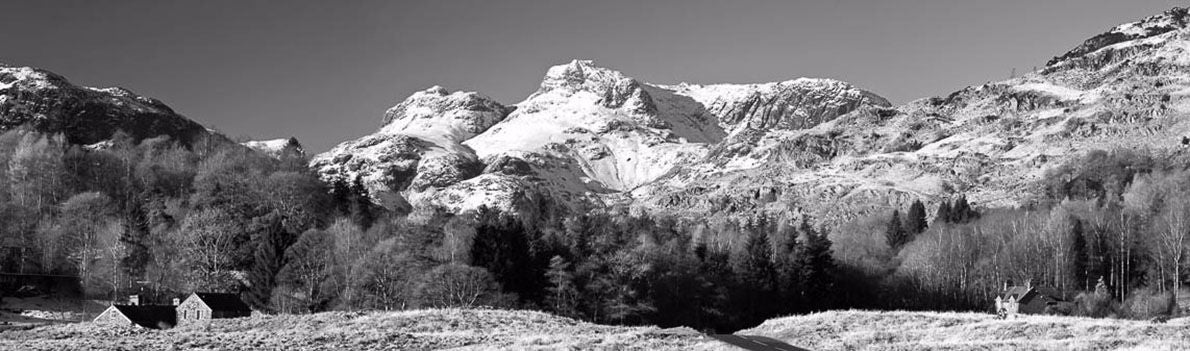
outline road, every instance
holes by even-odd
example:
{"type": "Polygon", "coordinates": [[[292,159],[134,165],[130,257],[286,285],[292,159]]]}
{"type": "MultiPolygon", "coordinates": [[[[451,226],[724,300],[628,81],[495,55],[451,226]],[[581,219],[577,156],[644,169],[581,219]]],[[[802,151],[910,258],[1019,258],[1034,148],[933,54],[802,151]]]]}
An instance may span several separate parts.
{"type": "Polygon", "coordinates": [[[757,336],[726,334],[714,334],[709,336],[726,343],[752,351],[809,351],[809,350],[791,345],[778,340],[766,337],[757,336]]]}

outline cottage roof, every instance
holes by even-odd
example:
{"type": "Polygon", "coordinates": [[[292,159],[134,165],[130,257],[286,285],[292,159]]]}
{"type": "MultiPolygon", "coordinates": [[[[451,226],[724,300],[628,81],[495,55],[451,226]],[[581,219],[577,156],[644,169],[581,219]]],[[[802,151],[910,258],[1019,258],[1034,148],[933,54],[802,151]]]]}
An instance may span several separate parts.
{"type": "Polygon", "coordinates": [[[166,325],[171,326],[176,323],[176,312],[174,306],[144,305],[113,305],[113,307],[135,324],[148,328],[159,329],[166,325]]]}
{"type": "Polygon", "coordinates": [[[237,294],[225,293],[193,293],[210,308],[215,311],[232,311],[249,312],[251,311],[250,307],[241,300],[237,294]]]}
{"type": "Polygon", "coordinates": [[[1000,297],[1006,299],[1011,298],[1021,303],[1026,303],[1039,296],[1047,296],[1051,299],[1061,301],[1060,294],[1056,291],[1050,288],[1031,286],[1011,286],[1001,292],[1000,297]]]}
{"type": "Polygon", "coordinates": [[[1022,300],[1030,294],[1034,290],[1030,288],[1023,286],[1011,286],[1006,289],[1002,292],[1000,296],[1005,299],[1010,298],[1017,300],[1022,300]]]}

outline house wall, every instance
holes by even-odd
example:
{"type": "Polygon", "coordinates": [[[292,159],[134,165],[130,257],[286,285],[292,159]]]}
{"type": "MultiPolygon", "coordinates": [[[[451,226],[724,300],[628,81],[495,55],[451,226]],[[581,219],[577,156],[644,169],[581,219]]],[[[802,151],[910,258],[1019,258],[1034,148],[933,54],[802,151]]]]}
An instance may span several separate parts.
{"type": "Polygon", "coordinates": [[[125,316],[117,309],[112,305],[93,320],[94,323],[112,326],[133,326],[135,325],[130,319],[125,316]]]}
{"type": "Polygon", "coordinates": [[[199,299],[194,295],[192,295],[176,307],[176,311],[179,324],[190,322],[205,320],[209,320],[213,317],[210,308],[208,307],[199,299]]]}

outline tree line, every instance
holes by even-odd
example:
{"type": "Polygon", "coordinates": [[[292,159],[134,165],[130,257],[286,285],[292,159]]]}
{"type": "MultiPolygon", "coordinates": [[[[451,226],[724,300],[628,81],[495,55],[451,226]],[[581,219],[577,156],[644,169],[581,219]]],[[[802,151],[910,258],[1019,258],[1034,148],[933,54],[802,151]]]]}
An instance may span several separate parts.
{"type": "Polygon", "coordinates": [[[133,292],[162,302],[191,291],[239,292],[255,309],[273,313],[309,313],[332,310],[393,310],[430,307],[492,307],[537,309],[599,323],[689,326],[704,330],[733,331],[781,315],[840,308],[986,310],[1004,281],[1030,279],[1059,289],[1079,304],[1077,314],[1130,316],[1169,313],[1185,272],[1190,223],[1186,172],[1131,152],[1094,152],[1046,177],[1032,206],[1013,209],[977,209],[962,196],[931,206],[916,200],[903,212],[877,213],[831,228],[815,227],[813,218],[757,214],[726,220],[665,217],[614,208],[565,212],[545,194],[519,193],[514,209],[481,209],[458,214],[440,208],[392,209],[375,204],[358,179],[326,183],[308,168],[305,156],[291,152],[271,157],[228,142],[201,140],[186,145],[164,137],[136,140],[121,133],[104,145],[72,146],[61,137],[19,128],[0,135],[0,245],[0,268],[6,272],[78,275],[85,296],[117,300],[133,292]]]}
{"type": "Polygon", "coordinates": [[[807,219],[777,219],[759,215],[739,221],[713,223],[604,209],[563,213],[542,194],[522,194],[515,209],[487,209],[457,215],[441,209],[389,210],[370,199],[359,179],[326,183],[310,170],[303,155],[288,152],[273,158],[229,142],[205,139],[188,145],[164,137],[136,140],[121,133],[104,145],[73,146],[60,137],[17,128],[0,136],[0,228],[5,248],[0,266],[5,272],[76,275],[86,297],[119,300],[129,294],[142,294],[146,300],[164,301],[191,291],[237,291],[255,308],[266,312],[307,313],[331,310],[390,310],[429,307],[502,307],[538,309],[601,323],[683,325],[704,329],[734,330],[779,314],[799,313],[842,306],[835,293],[836,270],[826,232],[807,219]]]}
{"type": "Polygon", "coordinates": [[[988,311],[995,296],[1003,290],[1004,283],[1029,281],[1057,292],[1070,303],[1054,307],[1049,313],[1138,318],[1180,314],[1175,301],[1186,294],[1183,288],[1190,235],[1190,174],[1179,160],[1157,161],[1145,154],[1126,150],[1093,152],[1051,171],[1035,187],[1037,198],[1020,208],[989,208],[976,211],[964,197],[940,202],[930,223],[920,202],[914,202],[904,217],[897,211],[860,218],[833,231],[836,257],[846,269],[845,283],[871,292],[865,308],[988,311]]]}

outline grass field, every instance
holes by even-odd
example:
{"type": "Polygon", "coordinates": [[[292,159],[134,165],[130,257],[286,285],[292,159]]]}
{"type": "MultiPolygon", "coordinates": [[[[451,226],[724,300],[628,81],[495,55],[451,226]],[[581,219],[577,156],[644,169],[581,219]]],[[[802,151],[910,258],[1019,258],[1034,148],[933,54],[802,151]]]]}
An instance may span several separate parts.
{"type": "MultiPolygon", "coordinates": [[[[222,320],[164,330],[113,328],[87,323],[47,325],[28,330],[0,331],[0,350],[435,350],[739,350],[685,329],[661,329],[653,327],[621,327],[597,325],[537,312],[519,311],[446,309],[391,312],[332,312],[309,315],[279,315],[222,320]]],[[[835,311],[775,319],[737,334],[767,336],[813,350],[1190,350],[1190,319],[1175,319],[1162,324],[1140,321],[1039,316],[999,321],[990,315],[970,313],[835,311]]]]}
{"type": "Polygon", "coordinates": [[[962,313],[841,311],[832,311],[822,313],[769,320],[761,325],[738,333],[768,336],[814,350],[1190,350],[1190,319],[1183,318],[1161,323],[1127,320],[1040,316],[1028,316],[1016,319],[1000,320],[989,314],[962,313]]]}
{"type": "Polygon", "coordinates": [[[281,315],[221,320],[164,330],[114,328],[88,323],[49,325],[29,330],[0,332],[0,350],[326,350],[487,350],[502,349],[525,350],[591,349],[606,350],[673,350],[706,349],[713,342],[690,333],[660,333],[658,328],[601,326],[538,312],[486,310],[417,310],[396,312],[333,312],[310,315],[281,315]]]}

